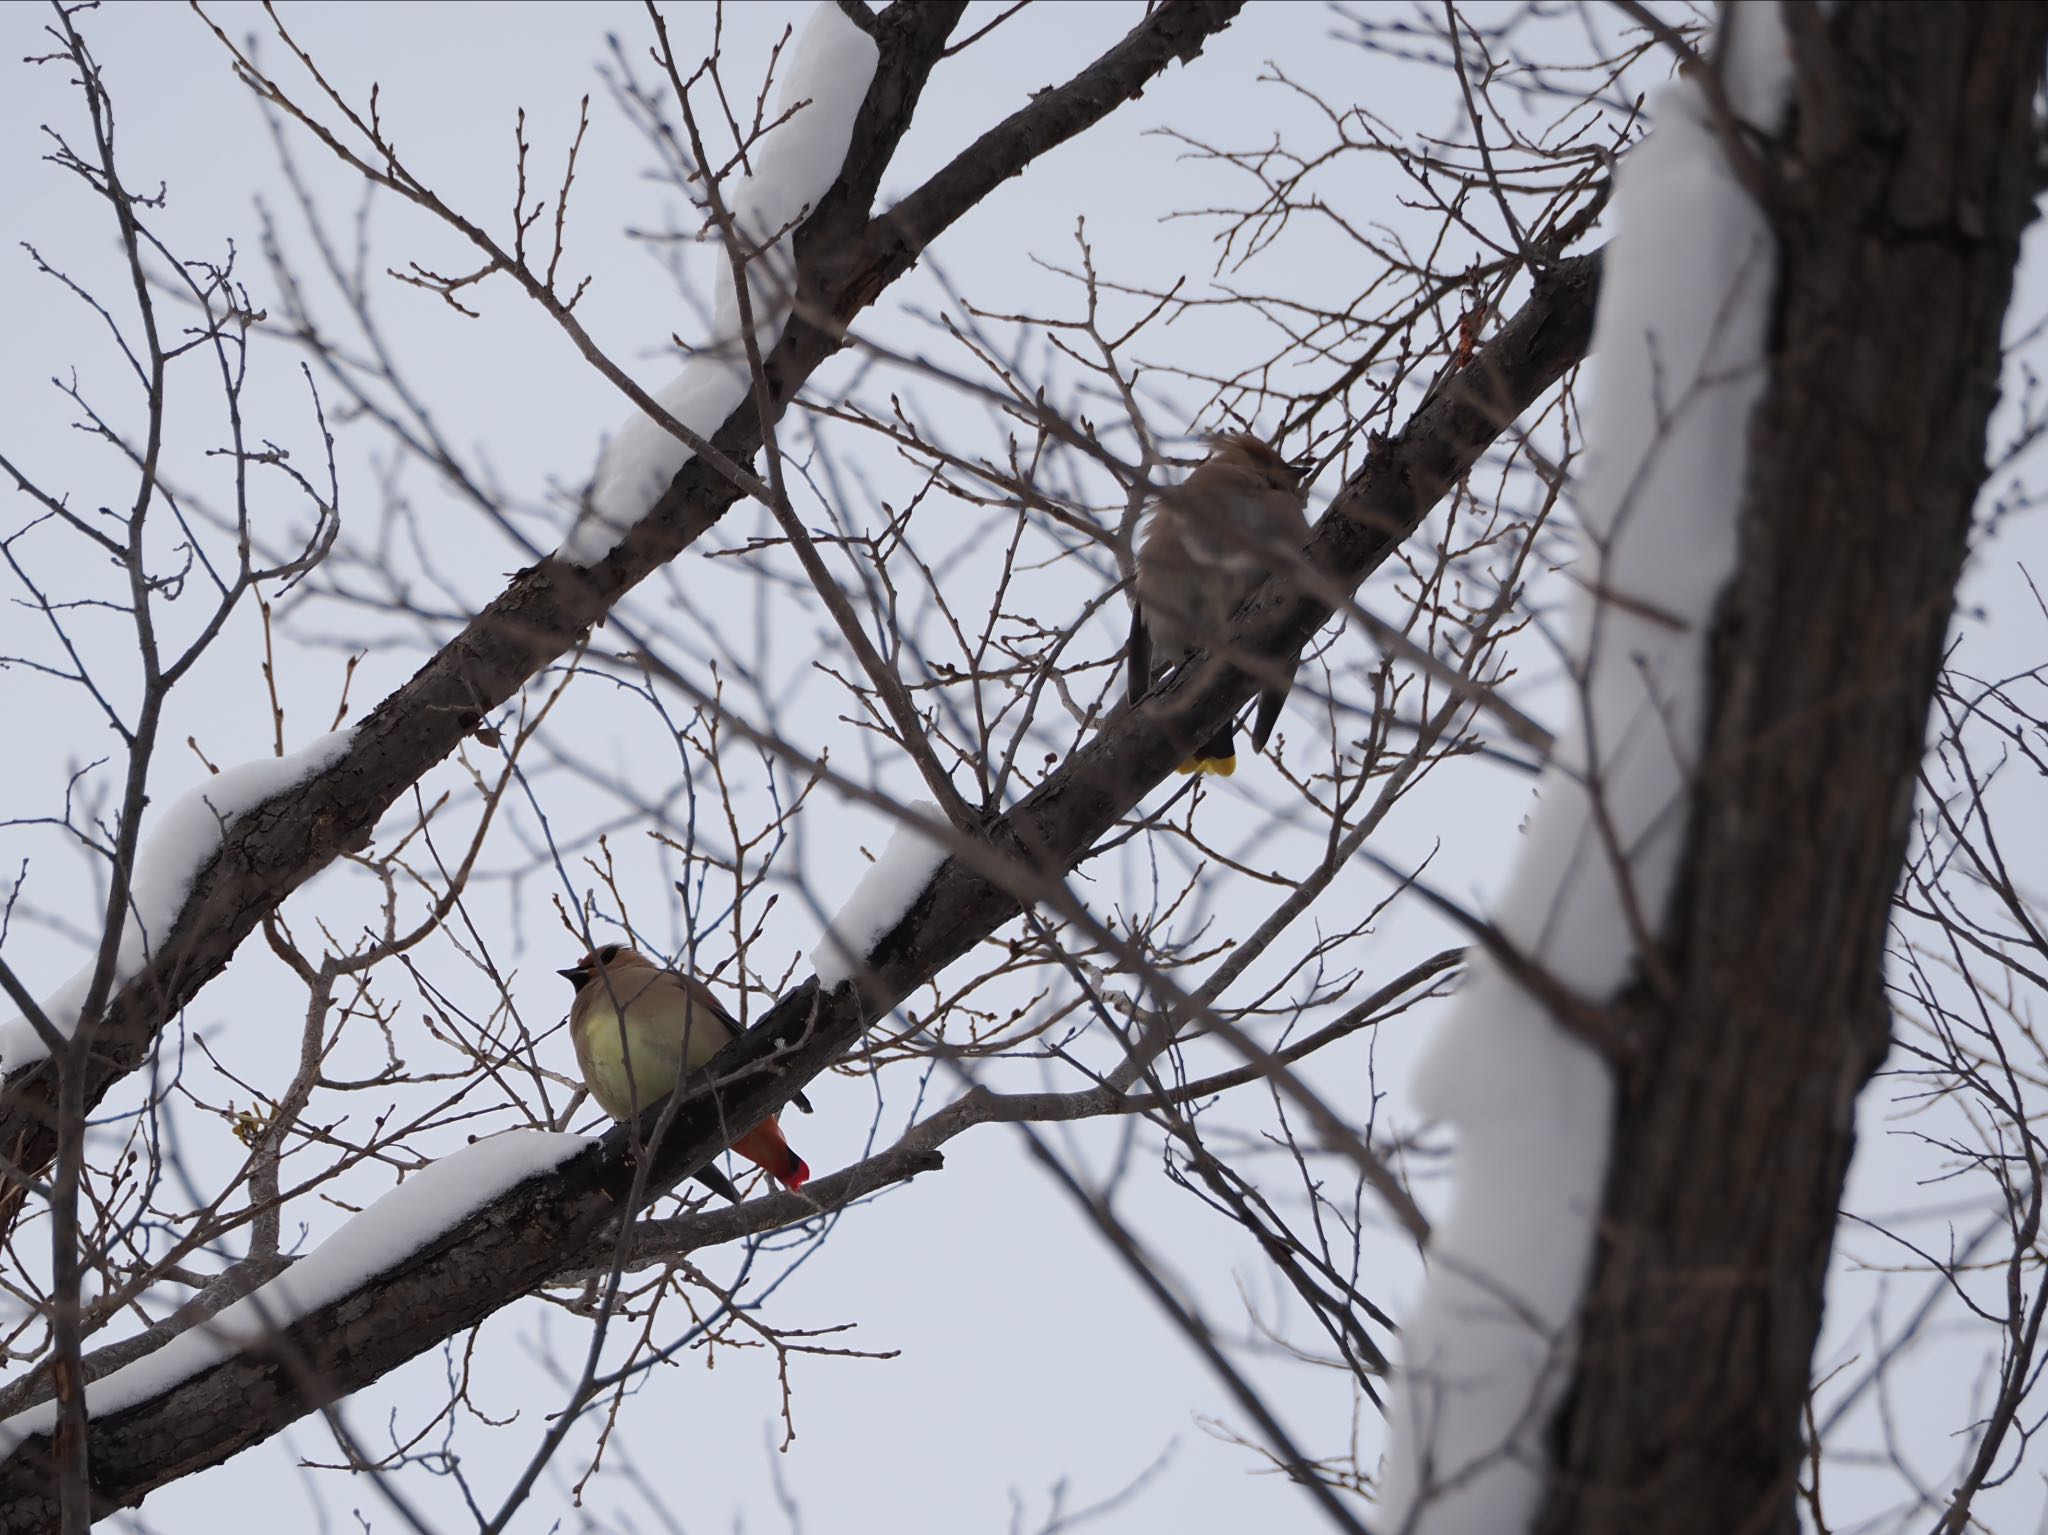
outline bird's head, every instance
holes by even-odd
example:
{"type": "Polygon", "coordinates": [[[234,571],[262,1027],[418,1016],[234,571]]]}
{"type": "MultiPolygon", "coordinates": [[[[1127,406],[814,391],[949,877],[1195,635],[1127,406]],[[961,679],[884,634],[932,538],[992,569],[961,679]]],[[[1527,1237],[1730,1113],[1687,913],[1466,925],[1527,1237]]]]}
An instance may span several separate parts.
{"type": "Polygon", "coordinates": [[[1252,433],[1239,431],[1213,434],[1208,440],[1212,449],[1211,462],[1227,465],[1273,488],[1300,493],[1305,480],[1315,467],[1312,457],[1290,461],[1272,446],[1252,433]]]}
{"type": "Polygon", "coordinates": [[[573,967],[557,971],[579,991],[602,973],[616,974],[635,965],[646,966],[651,964],[645,957],[629,947],[617,944],[608,944],[586,953],[573,967]]]}

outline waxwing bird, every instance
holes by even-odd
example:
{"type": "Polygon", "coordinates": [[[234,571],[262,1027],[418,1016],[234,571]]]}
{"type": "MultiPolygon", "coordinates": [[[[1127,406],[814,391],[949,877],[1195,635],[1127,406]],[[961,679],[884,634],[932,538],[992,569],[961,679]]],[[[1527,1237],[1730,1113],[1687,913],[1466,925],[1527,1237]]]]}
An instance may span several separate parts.
{"type": "MultiPolygon", "coordinates": [[[[577,990],[569,1015],[571,1037],[583,1077],[595,1101],[617,1121],[628,1121],[668,1097],[683,1076],[702,1069],[737,1032],[736,1024],[701,982],[661,967],[635,949],[611,943],[595,950],[561,973],[577,990]]],[[[795,1190],[810,1177],[809,1168],[785,1140],[773,1115],[734,1141],[730,1148],[795,1190]]],[[[712,1168],[698,1178],[729,1198],[738,1198],[730,1183],[712,1168]]],[[[807,1113],[809,1104],[799,1092],[792,1100],[807,1113]]]]}
{"type": "MultiPolygon", "coordinates": [[[[1164,667],[1215,645],[1233,616],[1289,553],[1298,553],[1309,537],[1303,467],[1295,465],[1258,437],[1240,432],[1213,437],[1213,452],[1185,481],[1159,495],[1137,558],[1129,669],[1129,695],[1135,703],[1151,685],[1154,660],[1164,667]]],[[[1235,768],[1234,724],[1228,724],[1177,771],[1229,776],[1235,768]]],[[[1262,748],[1291,684],[1283,680],[1263,690],[1253,733],[1254,748],[1262,748]]]]}

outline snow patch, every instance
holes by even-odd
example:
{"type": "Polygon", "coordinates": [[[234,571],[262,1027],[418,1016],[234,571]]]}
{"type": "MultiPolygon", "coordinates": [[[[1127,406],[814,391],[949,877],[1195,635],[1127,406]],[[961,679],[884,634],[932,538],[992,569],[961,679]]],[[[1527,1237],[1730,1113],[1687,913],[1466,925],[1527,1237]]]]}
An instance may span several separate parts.
{"type": "MultiPolygon", "coordinates": [[[[777,103],[777,116],[808,102],[751,150],[752,173],[728,187],[726,195],[738,234],[749,248],[765,246],[747,265],[748,290],[758,346],[764,355],[781,336],[794,288],[793,232],[834,183],[843,164],[855,121],[879,62],[878,46],[829,0],[822,0],[792,47],[777,103]]],[[[556,555],[570,563],[586,567],[604,557],[651,508],[694,452],[652,417],[637,409],[605,448],[584,510],[556,555]]],[[[713,328],[707,343],[654,398],[674,419],[707,440],[748,396],[751,386],[730,262],[722,250],[716,266],[713,328]]]]}
{"type": "MultiPolygon", "coordinates": [[[[107,1417],[155,1398],[242,1349],[261,1345],[266,1338],[396,1266],[491,1200],[529,1178],[550,1171],[591,1144],[588,1137],[568,1133],[513,1131],[483,1139],[424,1167],[339,1228],[315,1250],[254,1291],[154,1352],[86,1385],[88,1416],[107,1417]]],[[[57,1406],[52,1399],[0,1422],[0,1459],[11,1454],[25,1439],[53,1430],[57,1406]]]]}
{"type": "MultiPolygon", "coordinates": [[[[355,726],[321,736],[297,753],[243,764],[223,770],[180,797],[158,819],[138,847],[113,981],[115,990],[138,973],[174,926],[197,874],[218,849],[226,832],[243,814],[309,780],[337,761],[350,745],[355,726]]],[[[44,1015],[68,1039],[75,1031],[90,989],[94,966],[91,961],[66,984],[39,1002],[44,1015]]],[[[26,1017],[17,1016],[0,1027],[0,1078],[47,1056],[44,1041],[26,1017]]]]}
{"type": "MultiPolygon", "coordinates": [[[[1681,81],[1654,96],[1654,133],[1622,163],[1592,349],[1595,359],[1581,515],[1586,541],[1568,648],[1585,700],[1547,770],[1495,920],[1505,940],[1571,992],[1595,1004],[1613,998],[1634,974],[1639,928],[1659,929],[1682,851],[1692,772],[1704,738],[1709,634],[1716,600],[1733,573],[1750,416],[1767,382],[1765,345],[1776,260],[1767,222],[1731,172],[1698,89],[1681,81]]],[[[1379,1523],[1415,1535],[1472,1535],[1528,1529],[1550,1472],[1545,1434],[1572,1371],[1573,1323],[1590,1268],[1609,1151],[1614,1086],[1604,1062],[1492,962],[1481,959],[1415,1072],[1416,1102],[1456,1131],[1457,1186],[1430,1245],[1428,1281],[1402,1333],[1403,1370],[1393,1396],[1379,1523]]],[[[1731,99],[1765,128],[1776,126],[1792,76],[1777,7],[1726,7],[1738,22],[1729,43],[1731,99]]]]}
{"type": "Polygon", "coordinates": [[[893,837],[836,914],[811,957],[820,985],[829,990],[851,978],[881,938],[910,911],[948,855],[941,839],[951,830],[941,810],[931,801],[918,801],[907,807],[893,837]]]}

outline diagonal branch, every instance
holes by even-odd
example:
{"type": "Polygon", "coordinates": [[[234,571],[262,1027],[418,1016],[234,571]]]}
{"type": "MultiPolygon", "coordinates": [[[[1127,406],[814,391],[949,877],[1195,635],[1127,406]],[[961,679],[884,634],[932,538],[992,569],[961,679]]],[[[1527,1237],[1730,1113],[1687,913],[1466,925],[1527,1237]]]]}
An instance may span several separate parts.
{"type": "MultiPolygon", "coordinates": [[[[548,559],[520,573],[496,600],[363,719],[346,752],[329,769],[238,821],[196,879],[179,918],[146,966],[118,989],[96,1034],[83,1085],[87,1110],[144,1061],[167,1023],[221,970],[261,919],[338,855],[367,844],[379,817],[494,709],[581,639],[626,593],[715,524],[741,492],[701,460],[693,460],[617,549],[587,569],[548,559]]],[[[798,293],[804,313],[845,324],[909,268],[917,252],[1002,181],[1027,169],[1038,156],[1106,117],[1176,59],[1188,60],[1236,14],[1232,0],[1184,0],[1161,6],[1096,62],[1005,120],[888,214],[869,219],[876,191],[961,9],[960,4],[898,4],[877,20],[882,55],[837,181],[796,237],[798,293]]],[[[23,1182],[49,1163],[56,1145],[57,1071],[45,1060],[18,1073],[0,1091],[0,1152],[9,1185],[0,1199],[9,1219],[21,1209],[23,1182]]],[[[764,363],[778,414],[840,345],[840,329],[797,319],[764,363]]],[[[722,455],[743,462],[758,449],[763,426],[746,404],[713,437],[722,455]]]]}
{"type": "MultiPolygon", "coordinates": [[[[92,1420],[90,1454],[96,1489],[108,1508],[134,1504],[153,1488],[262,1440],[315,1407],[305,1382],[317,1379],[328,1400],[359,1389],[536,1288],[585,1255],[635,1188],[635,1127],[622,1126],[576,1159],[505,1194],[351,1294],[302,1318],[269,1346],[249,1348],[113,1417],[92,1420]]],[[[823,994],[813,979],[792,990],[712,1064],[720,1086],[685,1103],[646,1156],[645,1190],[669,1189],[851,1049],[872,1020],[1020,911],[1014,882],[990,877],[987,856],[947,861],[908,914],[877,944],[858,983],[823,994]]],[[[1586,353],[1600,262],[1596,254],[1559,263],[1518,315],[1395,436],[1376,448],[1321,521],[1306,556],[1319,576],[1353,590],[1404,538],[1510,423],[1586,353]]],[[[1259,680],[1225,659],[1192,668],[1111,722],[1014,810],[980,828],[985,851],[1037,879],[1060,878],[1208,733],[1247,703],[1259,680]]],[[[1255,658],[1290,655],[1332,615],[1332,607],[1276,579],[1242,618],[1233,648],[1255,658]]],[[[46,1444],[29,1439],[0,1463],[0,1530],[40,1528],[54,1506],[46,1444]]]]}

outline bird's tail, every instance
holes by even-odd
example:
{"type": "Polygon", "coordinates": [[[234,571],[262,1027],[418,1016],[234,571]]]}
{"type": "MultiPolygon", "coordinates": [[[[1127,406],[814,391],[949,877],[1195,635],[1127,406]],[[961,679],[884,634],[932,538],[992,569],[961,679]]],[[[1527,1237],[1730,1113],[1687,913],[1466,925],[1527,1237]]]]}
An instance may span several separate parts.
{"type": "Polygon", "coordinates": [[[1184,762],[1175,770],[1179,773],[1231,777],[1235,768],[1234,725],[1227,725],[1193,757],[1184,762]]]}
{"type": "Polygon", "coordinates": [[[732,1150],[764,1169],[792,1190],[800,1189],[810,1178],[809,1166],[788,1144],[783,1137],[776,1119],[772,1116],[732,1143],[732,1150]]]}
{"type": "Polygon", "coordinates": [[[708,1165],[692,1175],[694,1179],[732,1203],[739,1203],[741,1198],[738,1190],[724,1173],[714,1165],[708,1165]]]}
{"type": "Polygon", "coordinates": [[[1135,705],[1150,687],[1152,666],[1150,636],[1141,612],[1134,601],[1127,656],[1129,701],[1135,705]]]}

